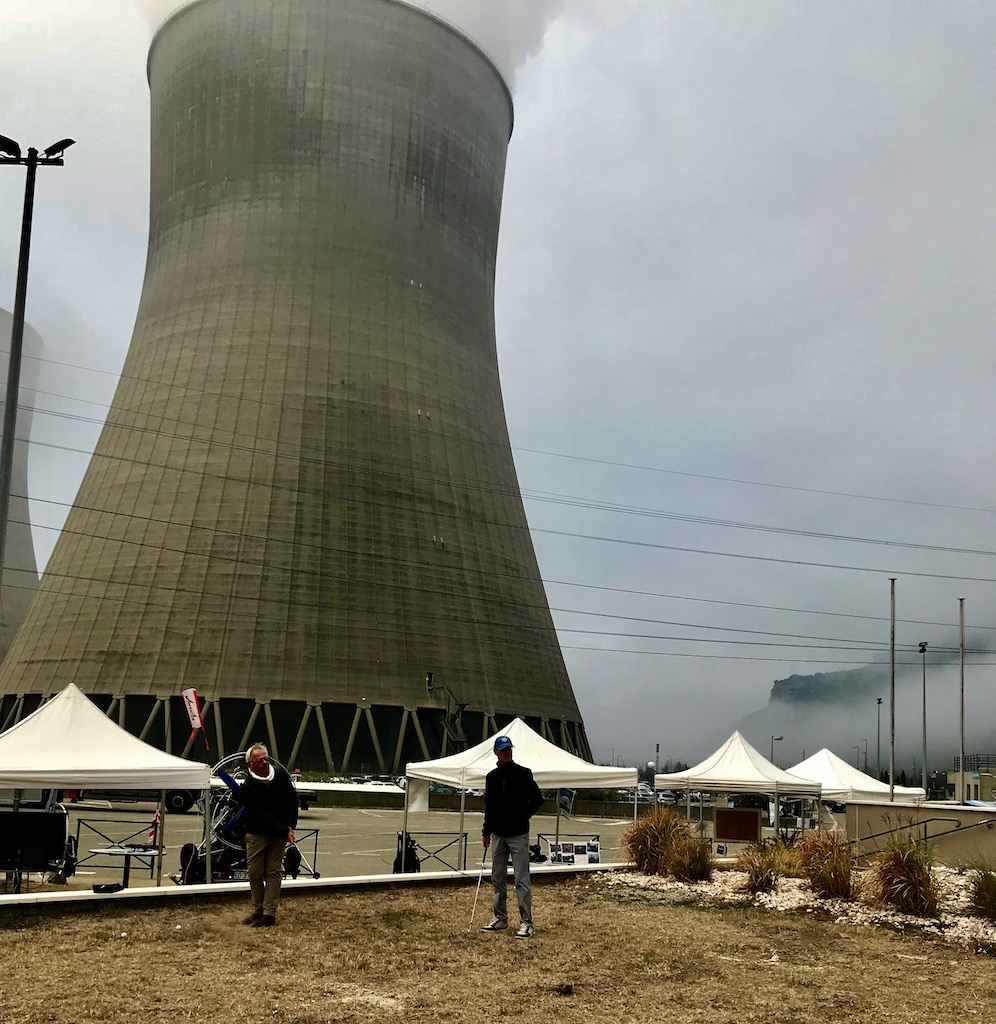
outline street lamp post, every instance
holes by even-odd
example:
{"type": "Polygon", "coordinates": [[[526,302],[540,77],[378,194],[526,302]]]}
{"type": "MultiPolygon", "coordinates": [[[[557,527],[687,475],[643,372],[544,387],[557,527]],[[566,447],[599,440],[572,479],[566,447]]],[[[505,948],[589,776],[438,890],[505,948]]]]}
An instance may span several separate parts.
{"type": "Polygon", "coordinates": [[[867,775],[868,765],[868,739],[863,737],[861,741],[864,745],[864,771],[867,775]]]}
{"type": "Polygon", "coordinates": [[[40,155],[37,149],[31,146],[23,157],[19,143],[0,134],[0,164],[25,165],[27,170],[17,275],[3,421],[3,433],[0,442],[0,588],[2,584],[10,497],[10,490],[25,316],[26,293],[36,172],[38,166],[64,166],[63,152],[75,143],[68,137],[50,146],[40,155]]]}
{"type": "Polygon", "coordinates": [[[925,640],[919,643],[919,652],[922,657],[922,760],[922,784],[926,794],[927,788],[927,711],[926,682],[925,663],[928,644],[925,640]]]}
{"type": "Polygon", "coordinates": [[[881,763],[881,709],[883,702],[883,697],[876,698],[877,710],[877,779],[881,781],[882,768],[881,763]]]}
{"type": "Polygon", "coordinates": [[[772,735],[770,738],[771,739],[770,748],[770,759],[773,764],[774,762],[774,742],[781,741],[785,738],[781,735],[777,736],[772,735]]]}

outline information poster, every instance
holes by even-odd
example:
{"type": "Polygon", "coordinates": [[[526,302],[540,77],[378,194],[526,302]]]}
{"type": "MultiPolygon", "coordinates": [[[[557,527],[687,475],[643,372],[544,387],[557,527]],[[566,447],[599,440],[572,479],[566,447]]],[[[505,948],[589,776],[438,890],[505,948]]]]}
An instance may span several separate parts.
{"type": "Polygon", "coordinates": [[[600,839],[592,838],[585,841],[566,841],[550,843],[550,862],[556,864],[579,865],[600,864],[600,839]]]}

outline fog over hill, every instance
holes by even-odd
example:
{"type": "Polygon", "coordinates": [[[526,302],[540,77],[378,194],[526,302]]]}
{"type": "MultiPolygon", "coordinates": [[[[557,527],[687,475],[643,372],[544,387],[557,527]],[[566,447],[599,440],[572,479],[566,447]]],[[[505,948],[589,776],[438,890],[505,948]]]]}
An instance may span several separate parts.
{"type": "MultiPolygon", "coordinates": [[[[825,746],[850,763],[864,769],[866,752],[868,768],[875,775],[880,752],[882,770],[887,770],[889,757],[890,667],[888,663],[844,671],[796,675],[774,681],[767,706],[741,719],[735,726],[767,757],[773,746],[775,762],[787,768],[825,746]],[[771,743],[771,736],[783,736],[782,740],[771,743]],[[881,711],[876,699],[882,698],[881,711]]],[[[932,652],[928,649],[926,669],[927,756],[928,770],[950,770],[959,752],[961,673],[957,649],[932,652]]],[[[896,737],[896,771],[919,775],[922,765],[923,665],[899,665],[895,679],[896,737]]],[[[966,658],[965,679],[965,754],[992,753],[989,669],[979,667],[966,658]]]]}

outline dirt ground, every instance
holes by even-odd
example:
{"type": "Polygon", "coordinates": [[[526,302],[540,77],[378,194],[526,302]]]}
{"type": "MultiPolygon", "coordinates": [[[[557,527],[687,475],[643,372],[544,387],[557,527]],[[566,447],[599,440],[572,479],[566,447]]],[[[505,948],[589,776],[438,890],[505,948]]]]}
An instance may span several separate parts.
{"type": "Polygon", "coordinates": [[[246,898],[235,900],[0,909],[0,1024],[100,1021],[109,1024],[155,1024],[180,1021],[389,1022],[605,1021],[610,1022],[829,1022],[856,1019],[885,1024],[966,1022],[989,1014],[996,998],[993,960],[923,933],[838,924],[811,913],[667,905],[651,890],[607,884],[602,875],[534,882],[536,935],[529,941],[477,931],[490,917],[490,892],[485,879],[472,931],[467,933],[476,888],[471,883],[414,889],[388,888],[287,896],[276,929],[245,928],[246,898]]]}

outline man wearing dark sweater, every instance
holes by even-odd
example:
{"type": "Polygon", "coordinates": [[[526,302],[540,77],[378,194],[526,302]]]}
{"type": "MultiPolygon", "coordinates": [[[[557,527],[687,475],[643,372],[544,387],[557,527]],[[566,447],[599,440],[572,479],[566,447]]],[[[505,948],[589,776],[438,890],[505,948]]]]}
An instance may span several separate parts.
{"type": "Polygon", "coordinates": [[[520,923],[516,938],[524,939],[533,936],[531,885],[529,870],[529,843],[530,819],[543,804],[543,798],[530,770],[512,761],[513,745],[511,739],[504,735],[496,738],[493,748],[499,764],[486,776],[485,793],[485,810],[482,839],[485,850],[492,847],[492,881],[494,889],[494,920],[480,930],[487,932],[498,932],[508,928],[507,905],[507,864],[511,855],[520,923]]]}
{"type": "Polygon", "coordinates": [[[255,744],[246,753],[248,769],[246,780],[242,783],[238,799],[246,811],[246,854],[253,910],[244,922],[254,927],[268,927],[275,925],[281,885],[283,856],[287,844],[293,844],[298,811],[297,795],[290,777],[270,762],[267,749],[263,744],[255,744]]]}

